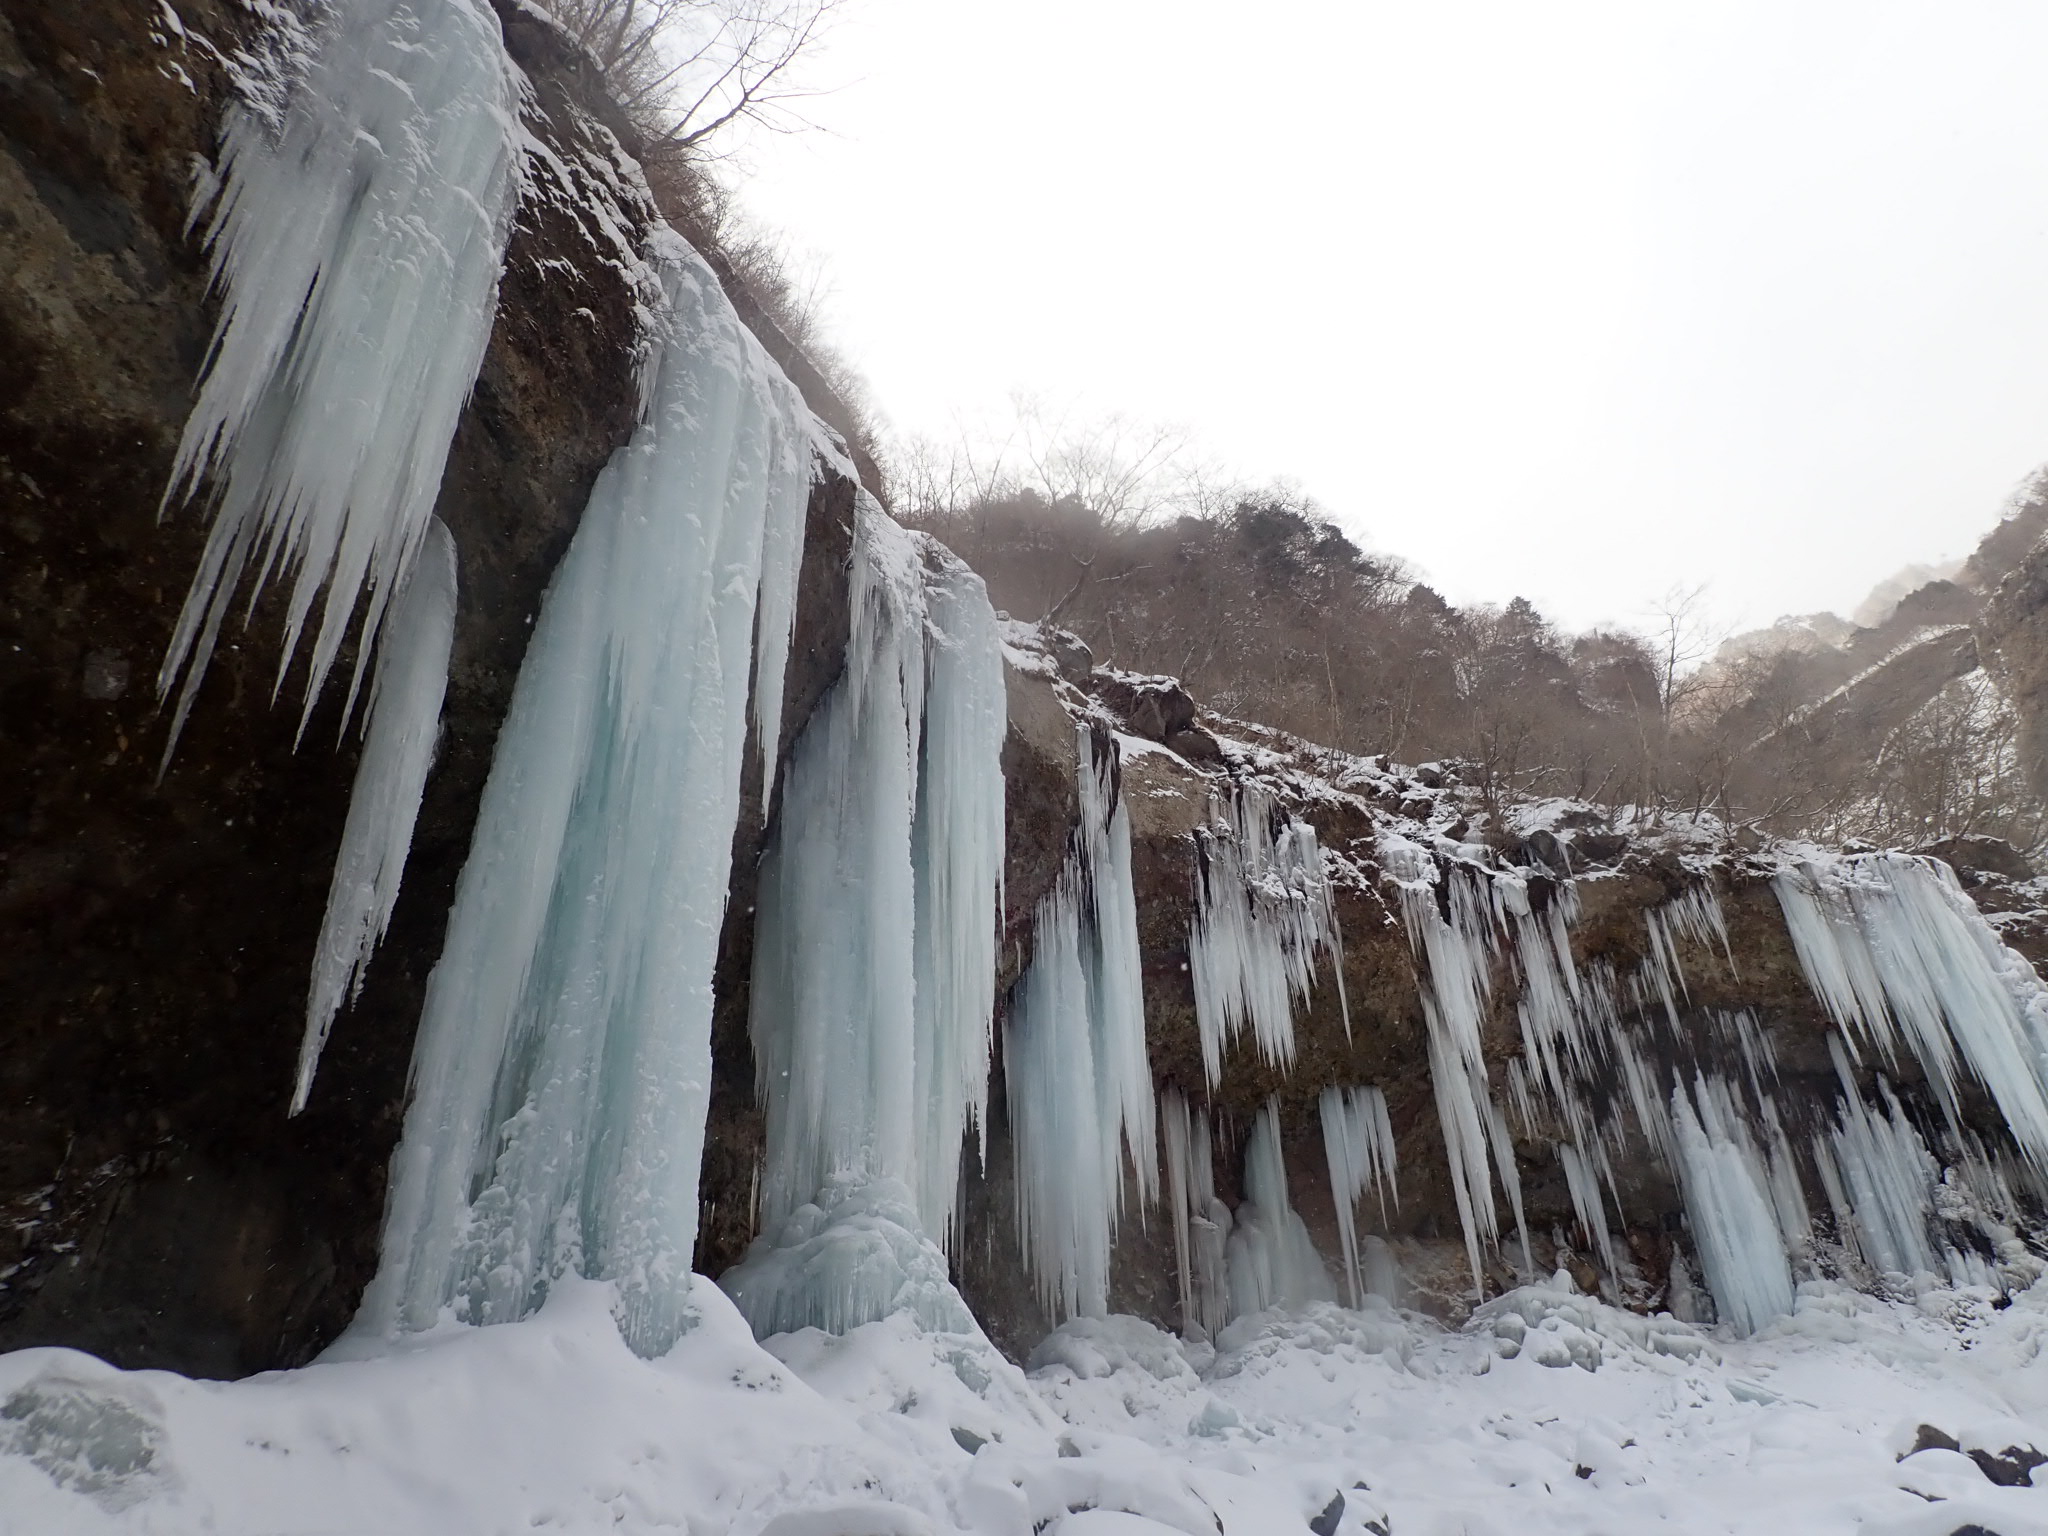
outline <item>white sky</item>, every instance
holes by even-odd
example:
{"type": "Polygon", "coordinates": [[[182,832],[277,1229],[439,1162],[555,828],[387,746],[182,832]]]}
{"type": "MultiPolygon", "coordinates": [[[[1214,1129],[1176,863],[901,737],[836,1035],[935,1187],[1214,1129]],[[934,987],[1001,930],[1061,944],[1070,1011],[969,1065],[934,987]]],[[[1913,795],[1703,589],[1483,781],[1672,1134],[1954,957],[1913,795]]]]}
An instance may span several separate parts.
{"type": "Polygon", "coordinates": [[[808,109],[827,132],[749,142],[748,207],[825,264],[832,330],[900,431],[945,437],[1021,388],[1187,427],[1204,453],[1250,479],[1290,476],[1358,537],[1410,560],[1455,601],[1530,596],[1569,625],[1632,619],[1673,584],[1707,581],[1725,619],[1760,624],[1783,612],[1849,608],[1899,565],[1967,553],[2015,481],[2048,455],[2048,5],[1977,0],[1713,0],[1709,3],[1363,0],[1227,6],[1194,0],[852,0],[817,77],[843,86],[808,109]]]}

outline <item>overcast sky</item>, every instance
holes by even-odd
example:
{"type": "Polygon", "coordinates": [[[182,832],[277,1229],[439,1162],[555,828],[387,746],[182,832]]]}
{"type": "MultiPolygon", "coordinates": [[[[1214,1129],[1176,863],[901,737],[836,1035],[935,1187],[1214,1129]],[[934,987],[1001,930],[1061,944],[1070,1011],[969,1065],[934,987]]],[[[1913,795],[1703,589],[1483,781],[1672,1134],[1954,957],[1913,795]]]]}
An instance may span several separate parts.
{"type": "Polygon", "coordinates": [[[2048,4],[1818,0],[1527,4],[1527,0],[1350,0],[1222,6],[1191,0],[850,0],[817,78],[843,85],[808,109],[826,131],[748,144],[748,206],[826,266],[831,327],[899,431],[944,437],[1023,390],[1188,427],[1205,454],[1252,480],[1288,476],[1369,545],[1407,557],[1455,601],[1529,596],[1570,625],[1632,620],[1671,586],[1706,581],[1729,621],[1853,605],[1899,565],[1967,553],[2016,481],[2048,456],[2048,4]]]}

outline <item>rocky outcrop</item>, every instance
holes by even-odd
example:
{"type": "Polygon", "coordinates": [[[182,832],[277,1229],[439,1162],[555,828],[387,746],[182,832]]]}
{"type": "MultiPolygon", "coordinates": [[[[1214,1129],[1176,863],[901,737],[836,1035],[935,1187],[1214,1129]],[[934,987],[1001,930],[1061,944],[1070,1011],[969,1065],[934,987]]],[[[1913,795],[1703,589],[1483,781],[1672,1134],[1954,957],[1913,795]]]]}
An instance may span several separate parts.
{"type": "Polygon", "coordinates": [[[2004,688],[2015,703],[2021,726],[2020,755],[2035,795],[2048,799],[2048,545],[2042,545],[2020,559],[1991,594],[1981,628],[2004,688]]]}

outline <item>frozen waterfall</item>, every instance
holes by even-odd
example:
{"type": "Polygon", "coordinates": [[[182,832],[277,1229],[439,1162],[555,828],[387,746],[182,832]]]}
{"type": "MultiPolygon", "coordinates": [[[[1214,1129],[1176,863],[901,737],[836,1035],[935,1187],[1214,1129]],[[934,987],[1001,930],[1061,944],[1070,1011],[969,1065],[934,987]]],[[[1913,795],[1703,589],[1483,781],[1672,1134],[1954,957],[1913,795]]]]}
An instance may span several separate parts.
{"type": "Polygon", "coordinates": [[[1681,1087],[1675,1091],[1672,1109],[1686,1209],[1709,1288],[1721,1313],[1739,1332],[1749,1333],[1793,1309],[1793,1281],[1778,1217],[1769,1196],[1770,1180],[1763,1160],[1724,1091],[1710,1080],[1699,1079],[1690,1098],[1681,1087]]]}
{"type": "Polygon", "coordinates": [[[1119,750],[1112,737],[1081,727],[1077,728],[1080,820],[1058,880],[1036,910],[1032,961],[1013,991],[1004,1045],[1007,1099],[1015,1149],[1018,1224],[1026,1262],[1047,1309],[1065,1317],[1106,1314],[1110,1243],[1124,1203],[1126,1167],[1134,1175],[1138,1199],[1150,1202],[1159,1187],[1153,1086],[1148,1062],[1128,814],[1122,802],[1119,750]]]}
{"type": "Polygon", "coordinates": [[[1298,1309],[1312,1302],[1337,1300],[1327,1271],[1300,1216],[1291,1205],[1284,1162],[1277,1100],[1271,1100],[1258,1112],[1245,1155],[1245,1201],[1238,1207],[1228,1241],[1230,1311],[1233,1318],[1272,1308],[1298,1309]]]}
{"type": "Polygon", "coordinates": [[[304,1035],[289,1113],[296,1115],[305,1107],[324,1042],[338,1010],[360,987],[370,956],[386,931],[394,908],[438,737],[454,629],[457,592],[456,549],[451,535],[438,518],[430,518],[421,552],[400,591],[374,672],[361,753],[314,959],[304,1035]]]}
{"type": "Polygon", "coordinates": [[[351,703],[391,602],[423,540],[458,417],[481,365],[495,314],[498,278],[519,177],[518,116],[525,84],[505,53],[496,14],[481,0],[349,0],[323,10],[309,26],[310,56],[282,103],[245,99],[228,112],[218,172],[200,187],[221,314],[196,404],[183,432],[167,502],[207,485],[215,505],[207,545],[158,678],[160,694],[182,681],[163,760],[167,765],[244,572],[255,561],[257,591],[276,573],[292,575],[279,685],[323,587],[300,723],[301,730],[366,590],[351,703]]]}
{"type": "Polygon", "coordinates": [[[1944,863],[1899,853],[1833,858],[1815,855],[1773,882],[1806,978],[1853,1050],[1859,1036],[1891,1061],[1902,1039],[1929,1078],[1953,1129],[1958,1123],[1958,1076],[1965,1070],[1991,1092],[2021,1150],[2037,1169],[2048,1172],[2048,991],[2024,960],[1999,942],[1944,863]]]}
{"type": "MultiPolygon", "coordinates": [[[[792,593],[813,457],[810,418],[795,391],[738,320],[707,265],[664,229],[654,248],[663,299],[640,426],[604,469],[542,606],[499,741],[414,1050],[412,1100],[394,1163],[380,1270],[365,1297],[357,1327],[372,1335],[431,1326],[446,1306],[474,1324],[514,1319],[533,1310],[555,1276],[571,1270],[617,1282],[620,1331],[640,1354],[660,1354],[686,1325],[708,1075],[711,984],[737,810],[754,634],[788,634],[789,615],[755,596],[792,593]]],[[[780,677],[755,679],[756,701],[779,694],[780,677]]]]}
{"type": "MultiPolygon", "coordinates": [[[[761,1241],[723,1282],[760,1332],[812,1325],[838,1331],[884,1315],[898,1290],[894,1261],[862,1266],[857,1250],[886,1231],[890,1251],[950,1232],[964,1135],[982,1120],[988,1089],[997,910],[1004,846],[1004,784],[999,757],[1008,718],[1000,641],[981,579],[930,539],[904,532],[863,496],[853,532],[851,625],[844,672],[793,745],[758,892],[750,1019],[759,1091],[767,1114],[761,1241]],[[825,1193],[863,1215],[857,1229],[813,1231],[825,1193]],[[829,1294],[788,1293],[831,1275],[829,1294]],[[883,1197],[857,1194],[870,1180],[895,1192],[883,1197]],[[847,1293],[847,1275],[866,1275],[873,1285],[847,1293]],[[805,1245],[816,1256],[798,1265],[786,1255],[805,1245]],[[885,1224],[868,1209],[878,1200],[891,1214],[885,1224]]],[[[945,1281],[944,1257],[919,1261],[945,1281]]]]}

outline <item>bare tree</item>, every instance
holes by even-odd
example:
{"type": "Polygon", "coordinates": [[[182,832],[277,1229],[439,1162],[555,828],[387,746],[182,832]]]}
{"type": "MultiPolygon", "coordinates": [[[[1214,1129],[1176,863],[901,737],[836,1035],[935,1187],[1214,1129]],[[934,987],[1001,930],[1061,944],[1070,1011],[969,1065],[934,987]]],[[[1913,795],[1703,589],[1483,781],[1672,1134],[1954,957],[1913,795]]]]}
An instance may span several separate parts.
{"type": "Polygon", "coordinates": [[[646,137],[643,156],[677,153],[699,159],[711,152],[711,140],[743,120],[778,133],[807,125],[794,104],[818,93],[803,82],[799,65],[811,53],[844,0],[541,0],[544,5],[602,69],[616,101],[646,137]]]}

